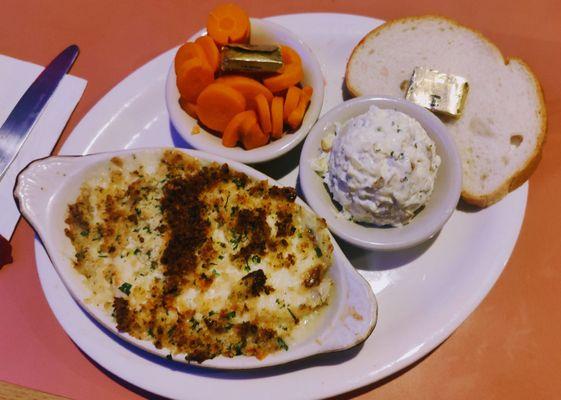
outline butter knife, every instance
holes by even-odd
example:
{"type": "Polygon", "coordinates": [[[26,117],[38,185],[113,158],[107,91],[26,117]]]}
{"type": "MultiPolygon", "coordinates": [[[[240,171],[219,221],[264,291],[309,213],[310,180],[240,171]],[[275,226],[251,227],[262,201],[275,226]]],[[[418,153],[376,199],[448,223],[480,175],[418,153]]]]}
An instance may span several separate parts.
{"type": "Polygon", "coordinates": [[[49,64],[40,74],[20,99],[4,123],[0,128],[0,181],[5,173],[18,154],[23,144],[32,130],[34,124],[44,108],[44,107],[62,79],[71,67],[79,53],[79,48],[75,45],[71,45],[64,50],[54,59],[49,64]]]}

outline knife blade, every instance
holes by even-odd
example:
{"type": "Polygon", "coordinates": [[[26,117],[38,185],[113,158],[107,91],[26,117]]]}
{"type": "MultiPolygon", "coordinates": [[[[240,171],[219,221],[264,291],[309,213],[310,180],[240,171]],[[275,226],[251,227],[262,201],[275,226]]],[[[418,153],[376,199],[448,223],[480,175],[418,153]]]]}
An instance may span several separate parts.
{"type": "Polygon", "coordinates": [[[0,181],[8,168],[15,159],[47,102],[56,89],[61,80],[71,67],[78,55],[80,49],[75,45],[71,45],[64,50],[54,59],[50,62],[26,91],[20,99],[4,123],[0,128],[0,181]]]}

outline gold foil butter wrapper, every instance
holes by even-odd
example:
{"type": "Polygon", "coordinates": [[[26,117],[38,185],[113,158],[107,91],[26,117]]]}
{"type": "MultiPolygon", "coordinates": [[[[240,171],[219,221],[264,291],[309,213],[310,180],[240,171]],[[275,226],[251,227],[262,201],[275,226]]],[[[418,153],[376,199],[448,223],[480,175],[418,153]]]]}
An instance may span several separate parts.
{"type": "Polygon", "coordinates": [[[250,45],[240,44],[238,45],[227,45],[222,48],[221,55],[221,70],[225,72],[249,72],[270,73],[279,71],[283,65],[280,47],[273,45],[250,45]]]}
{"type": "Polygon", "coordinates": [[[406,95],[406,99],[430,110],[434,112],[450,116],[457,117],[461,116],[469,88],[469,84],[465,78],[458,76],[444,73],[431,69],[423,67],[416,67],[410,80],[406,95]]]}

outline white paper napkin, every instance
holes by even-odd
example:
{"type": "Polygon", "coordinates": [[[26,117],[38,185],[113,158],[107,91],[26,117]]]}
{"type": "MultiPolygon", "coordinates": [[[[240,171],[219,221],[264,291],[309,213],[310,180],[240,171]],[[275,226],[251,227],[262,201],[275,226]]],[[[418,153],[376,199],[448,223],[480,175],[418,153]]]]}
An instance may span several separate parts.
{"type": "MultiPolygon", "coordinates": [[[[15,204],[12,194],[18,172],[35,159],[48,156],[51,152],[76,105],[84,92],[87,82],[83,79],[72,76],[66,75],[60,83],[37,120],[28,138],[22,147],[17,157],[11,165],[4,176],[0,181],[0,234],[9,240],[14,230],[20,215],[15,204]]],[[[35,64],[0,55],[0,126],[4,122],[20,98],[44,68],[35,64]]]]}

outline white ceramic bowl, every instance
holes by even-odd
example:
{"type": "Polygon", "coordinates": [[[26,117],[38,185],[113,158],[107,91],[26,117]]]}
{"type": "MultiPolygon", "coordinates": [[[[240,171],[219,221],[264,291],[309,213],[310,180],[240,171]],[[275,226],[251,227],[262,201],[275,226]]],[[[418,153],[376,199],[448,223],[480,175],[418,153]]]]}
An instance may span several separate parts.
{"type": "Polygon", "coordinates": [[[414,246],[431,238],[440,230],[449,218],[457,205],[461,191],[461,164],[459,155],[454,142],[444,125],[435,115],[425,109],[405,100],[395,98],[372,96],[364,96],[344,102],[327,113],[320,119],[308,135],[301,154],[299,175],[301,188],[307,202],[316,213],[325,218],[330,229],[333,233],[350,243],[364,248],[380,250],[395,250],[414,246]],[[341,217],[320,177],[311,167],[311,161],[321,154],[320,142],[326,131],[333,128],[335,123],[343,123],[351,118],[366,112],[372,104],[384,109],[390,108],[404,113],[417,120],[436,144],[436,151],[442,161],[437,174],[433,192],[427,204],[407,225],[400,227],[382,228],[360,225],[341,217]]]}
{"type": "MultiPolygon", "coordinates": [[[[285,44],[293,48],[301,57],[304,75],[303,84],[313,87],[313,93],[311,101],[300,128],[293,133],[285,134],[282,138],[273,141],[262,147],[250,150],[246,150],[240,147],[229,148],[222,145],[221,139],[201,128],[199,133],[193,134],[193,128],[197,125],[197,121],[182,110],[178,102],[180,95],[176,85],[176,76],[173,62],[170,68],[166,84],[166,105],[173,125],[185,141],[194,148],[225,157],[237,161],[245,163],[257,163],[267,161],[279,157],[297,146],[305,137],[316,121],[322,108],[324,93],[324,80],[320,65],[316,57],[310,48],[292,32],[277,24],[269,21],[251,18],[251,44],[285,44]]],[[[192,41],[207,33],[202,30],[188,40],[192,41]]]]}
{"type": "MultiPolygon", "coordinates": [[[[156,348],[151,342],[140,340],[117,330],[113,318],[102,309],[83,301],[92,294],[83,281],[83,277],[74,269],[72,262],[74,250],[64,231],[68,205],[76,200],[82,183],[100,163],[108,163],[113,156],[132,154],[158,156],[163,149],[129,150],[81,156],[52,157],[33,162],[19,174],[14,194],[15,199],[22,214],[38,234],[54,266],[67,288],[78,304],[109,331],[138,347],[165,358],[169,351],[156,348]]],[[[377,318],[377,302],[369,284],[354,268],[332,238],[334,249],[334,261],[328,273],[335,283],[335,293],[313,332],[300,342],[291,342],[289,351],[276,352],[261,360],[252,357],[240,356],[232,358],[218,357],[196,365],[209,368],[238,369],[258,368],[281,364],[318,354],[347,349],[366,340],[374,328],[377,318]]],[[[265,175],[243,164],[232,162],[220,157],[192,150],[180,150],[204,163],[215,162],[228,163],[231,168],[259,180],[267,180],[272,184],[277,184],[265,175]]],[[[185,362],[185,358],[178,354],[173,360],[185,362]]],[[[306,204],[297,198],[297,203],[308,209],[306,204]]]]}

